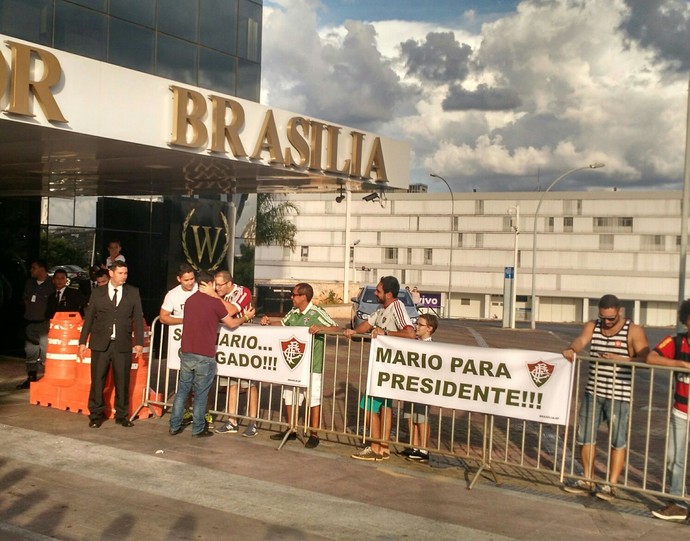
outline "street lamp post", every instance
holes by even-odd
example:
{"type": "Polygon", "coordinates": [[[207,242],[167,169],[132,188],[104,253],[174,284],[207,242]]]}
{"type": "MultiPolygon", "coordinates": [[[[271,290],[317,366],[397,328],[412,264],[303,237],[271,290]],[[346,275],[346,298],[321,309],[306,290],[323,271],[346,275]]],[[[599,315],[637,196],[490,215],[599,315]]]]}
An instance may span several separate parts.
{"type": "MultiPolygon", "coordinates": [[[[684,177],[681,208],[681,234],[679,280],[679,287],[678,304],[682,303],[685,299],[686,266],[688,242],[688,221],[690,214],[690,77],[689,75],[688,86],[688,100],[686,114],[686,139],[684,169],[684,177]]],[[[684,324],[679,322],[677,327],[679,335],[683,330],[684,324]]]]}
{"type": "Polygon", "coordinates": [[[454,211],[454,194],[448,182],[441,176],[431,172],[430,176],[439,179],[445,184],[449,191],[451,198],[450,242],[449,247],[449,258],[448,281],[447,302],[446,317],[450,319],[451,313],[451,303],[452,281],[452,271],[453,249],[453,233],[454,211]]]}
{"type": "Polygon", "coordinates": [[[512,227],[514,234],[513,275],[511,298],[511,312],[509,318],[509,325],[511,329],[515,329],[515,323],[517,288],[517,277],[518,255],[518,237],[520,233],[519,225],[520,213],[520,209],[519,205],[510,208],[511,214],[514,212],[514,217],[515,221],[512,227]]]}
{"type": "MultiPolygon", "coordinates": [[[[343,287],[343,301],[348,303],[349,295],[349,256],[350,246],[351,224],[351,193],[349,189],[344,190],[344,195],[342,188],[340,197],[345,196],[346,207],[345,208],[346,219],[345,223],[344,248],[343,287]]],[[[340,198],[339,204],[342,200],[340,198]]]]}
{"type": "Polygon", "coordinates": [[[566,177],[578,171],[589,169],[603,168],[605,164],[597,162],[586,166],[572,169],[566,172],[554,180],[546,189],[541,196],[535,211],[533,227],[532,252],[532,265],[531,288],[531,328],[533,331],[536,327],[536,311],[535,298],[536,276],[537,230],[537,220],[542,203],[546,194],[560,181],[566,177]]]}

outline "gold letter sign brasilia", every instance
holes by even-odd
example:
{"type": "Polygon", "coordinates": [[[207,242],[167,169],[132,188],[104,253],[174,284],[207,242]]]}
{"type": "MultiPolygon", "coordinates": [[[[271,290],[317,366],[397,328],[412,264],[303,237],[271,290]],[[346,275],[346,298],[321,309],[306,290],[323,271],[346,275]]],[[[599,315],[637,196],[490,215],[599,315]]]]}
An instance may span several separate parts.
{"type": "Polygon", "coordinates": [[[202,150],[207,149],[210,134],[204,121],[208,116],[211,121],[210,152],[222,153],[231,152],[234,157],[261,160],[261,154],[266,151],[270,156],[269,164],[297,169],[306,169],[350,176],[359,179],[371,179],[375,176],[377,182],[388,182],[383,151],[380,138],[375,136],[365,162],[362,157],[364,133],[350,131],[350,155],[338,168],[338,145],[341,127],[299,117],[293,117],[288,121],[286,135],[290,146],[281,150],[279,134],[273,112],[267,109],[257,138],[248,148],[253,148],[249,155],[240,137],[245,121],[245,112],[241,104],[234,100],[211,95],[209,99],[211,104],[211,112],[207,116],[207,102],[203,95],[196,91],[176,86],[170,86],[173,96],[173,130],[170,145],[202,150]],[[326,164],[321,163],[324,144],[326,149],[326,164]],[[226,123],[226,113],[229,109],[231,121],[226,123]]]}

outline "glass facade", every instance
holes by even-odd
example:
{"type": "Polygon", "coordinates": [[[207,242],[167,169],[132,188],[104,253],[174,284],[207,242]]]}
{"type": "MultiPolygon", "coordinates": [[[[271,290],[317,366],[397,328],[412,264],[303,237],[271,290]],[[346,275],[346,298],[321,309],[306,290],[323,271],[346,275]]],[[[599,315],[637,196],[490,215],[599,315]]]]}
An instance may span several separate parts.
{"type": "MultiPolygon", "coordinates": [[[[0,33],[5,35],[214,91],[258,102],[260,94],[262,0],[0,0],[0,33]]],[[[130,268],[129,282],[140,288],[146,317],[149,322],[156,316],[165,292],[175,284],[175,270],[184,257],[179,246],[183,207],[210,208],[226,213],[228,202],[224,196],[191,199],[157,196],[142,198],[72,197],[0,198],[0,235],[4,240],[0,247],[0,311],[7,337],[0,349],[21,355],[23,340],[21,324],[23,309],[20,296],[27,276],[27,265],[35,257],[45,258],[49,265],[76,264],[85,268],[103,261],[108,240],[121,240],[130,268]]],[[[246,197],[238,195],[242,202],[245,207],[246,197]]]]}
{"type": "Polygon", "coordinates": [[[98,60],[157,75],[192,85],[258,102],[260,94],[262,0],[0,0],[0,33],[98,60]]]}

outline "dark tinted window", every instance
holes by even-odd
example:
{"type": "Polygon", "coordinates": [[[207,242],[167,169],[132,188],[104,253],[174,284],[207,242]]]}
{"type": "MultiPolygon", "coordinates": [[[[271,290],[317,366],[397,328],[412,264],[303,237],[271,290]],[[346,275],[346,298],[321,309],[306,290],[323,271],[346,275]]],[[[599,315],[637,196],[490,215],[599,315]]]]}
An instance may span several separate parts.
{"type": "MultiPolygon", "coordinates": [[[[105,12],[106,8],[106,0],[70,0],[74,3],[97,10],[105,12]]],[[[118,1],[120,0],[115,0],[118,1]]]]}
{"type": "Polygon", "coordinates": [[[398,294],[398,299],[400,299],[406,307],[407,306],[413,307],[415,306],[412,300],[410,293],[406,290],[401,289],[398,294]]]}
{"type": "Polygon", "coordinates": [[[52,22],[53,12],[51,0],[0,0],[0,33],[5,34],[43,45],[52,45],[52,22]]]}
{"type": "Polygon", "coordinates": [[[106,15],[95,11],[58,0],[55,5],[55,29],[54,46],[59,49],[99,60],[105,60],[106,46],[106,15]]]}
{"type": "Polygon", "coordinates": [[[153,28],[155,19],[155,0],[115,0],[110,3],[110,14],[127,20],[153,28]]]}
{"type": "Polygon", "coordinates": [[[246,60],[239,59],[238,63],[237,90],[237,96],[239,97],[258,102],[260,97],[260,82],[261,74],[260,65],[246,60]]]}
{"type": "Polygon", "coordinates": [[[190,84],[197,85],[196,76],[196,64],[197,46],[181,40],[159,34],[158,39],[156,66],[156,74],[174,80],[190,84]]]}
{"type": "Polygon", "coordinates": [[[109,62],[133,69],[151,73],[153,69],[154,30],[113,18],[110,22],[110,37],[108,57],[109,62]]]}
{"type": "Polygon", "coordinates": [[[200,36],[201,44],[228,53],[235,54],[236,50],[237,34],[237,18],[238,4],[237,0],[201,0],[200,9],[200,36]]]}
{"type": "Polygon", "coordinates": [[[373,288],[365,288],[362,300],[364,303],[379,304],[379,302],[375,295],[375,289],[373,288]]]}
{"type": "Polygon", "coordinates": [[[227,94],[234,95],[235,91],[236,61],[235,57],[231,56],[207,49],[201,47],[199,61],[199,79],[198,86],[227,94]]]}
{"type": "Polygon", "coordinates": [[[158,30],[190,41],[197,41],[198,0],[159,0],[158,5],[158,30]]]}

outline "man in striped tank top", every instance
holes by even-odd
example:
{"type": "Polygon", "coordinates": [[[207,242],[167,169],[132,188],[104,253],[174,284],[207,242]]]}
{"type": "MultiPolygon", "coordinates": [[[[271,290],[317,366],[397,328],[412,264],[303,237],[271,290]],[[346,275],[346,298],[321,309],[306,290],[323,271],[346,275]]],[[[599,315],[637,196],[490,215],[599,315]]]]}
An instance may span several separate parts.
{"type": "Polygon", "coordinates": [[[598,318],[585,324],[580,334],[562,354],[570,363],[589,343],[589,355],[622,364],[600,363],[589,363],[589,375],[578,418],[576,441],[581,447],[581,458],[585,477],[592,480],[596,455],[596,434],[601,423],[605,421],[608,426],[611,444],[608,478],[610,485],[604,485],[598,491],[594,482],[581,480],[572,485],[563,486],[567,492],[578,494],[594,494],[601,499],[610,500],[616,496],[612,485],[617,483],[625,464],[632,379],[632,367],[625,364],[631,361],[644,362],[649,351],[648,342],[643,328],[620,316],[621,303],[615,295],[603,295],[598,304],[598,318]]]}

